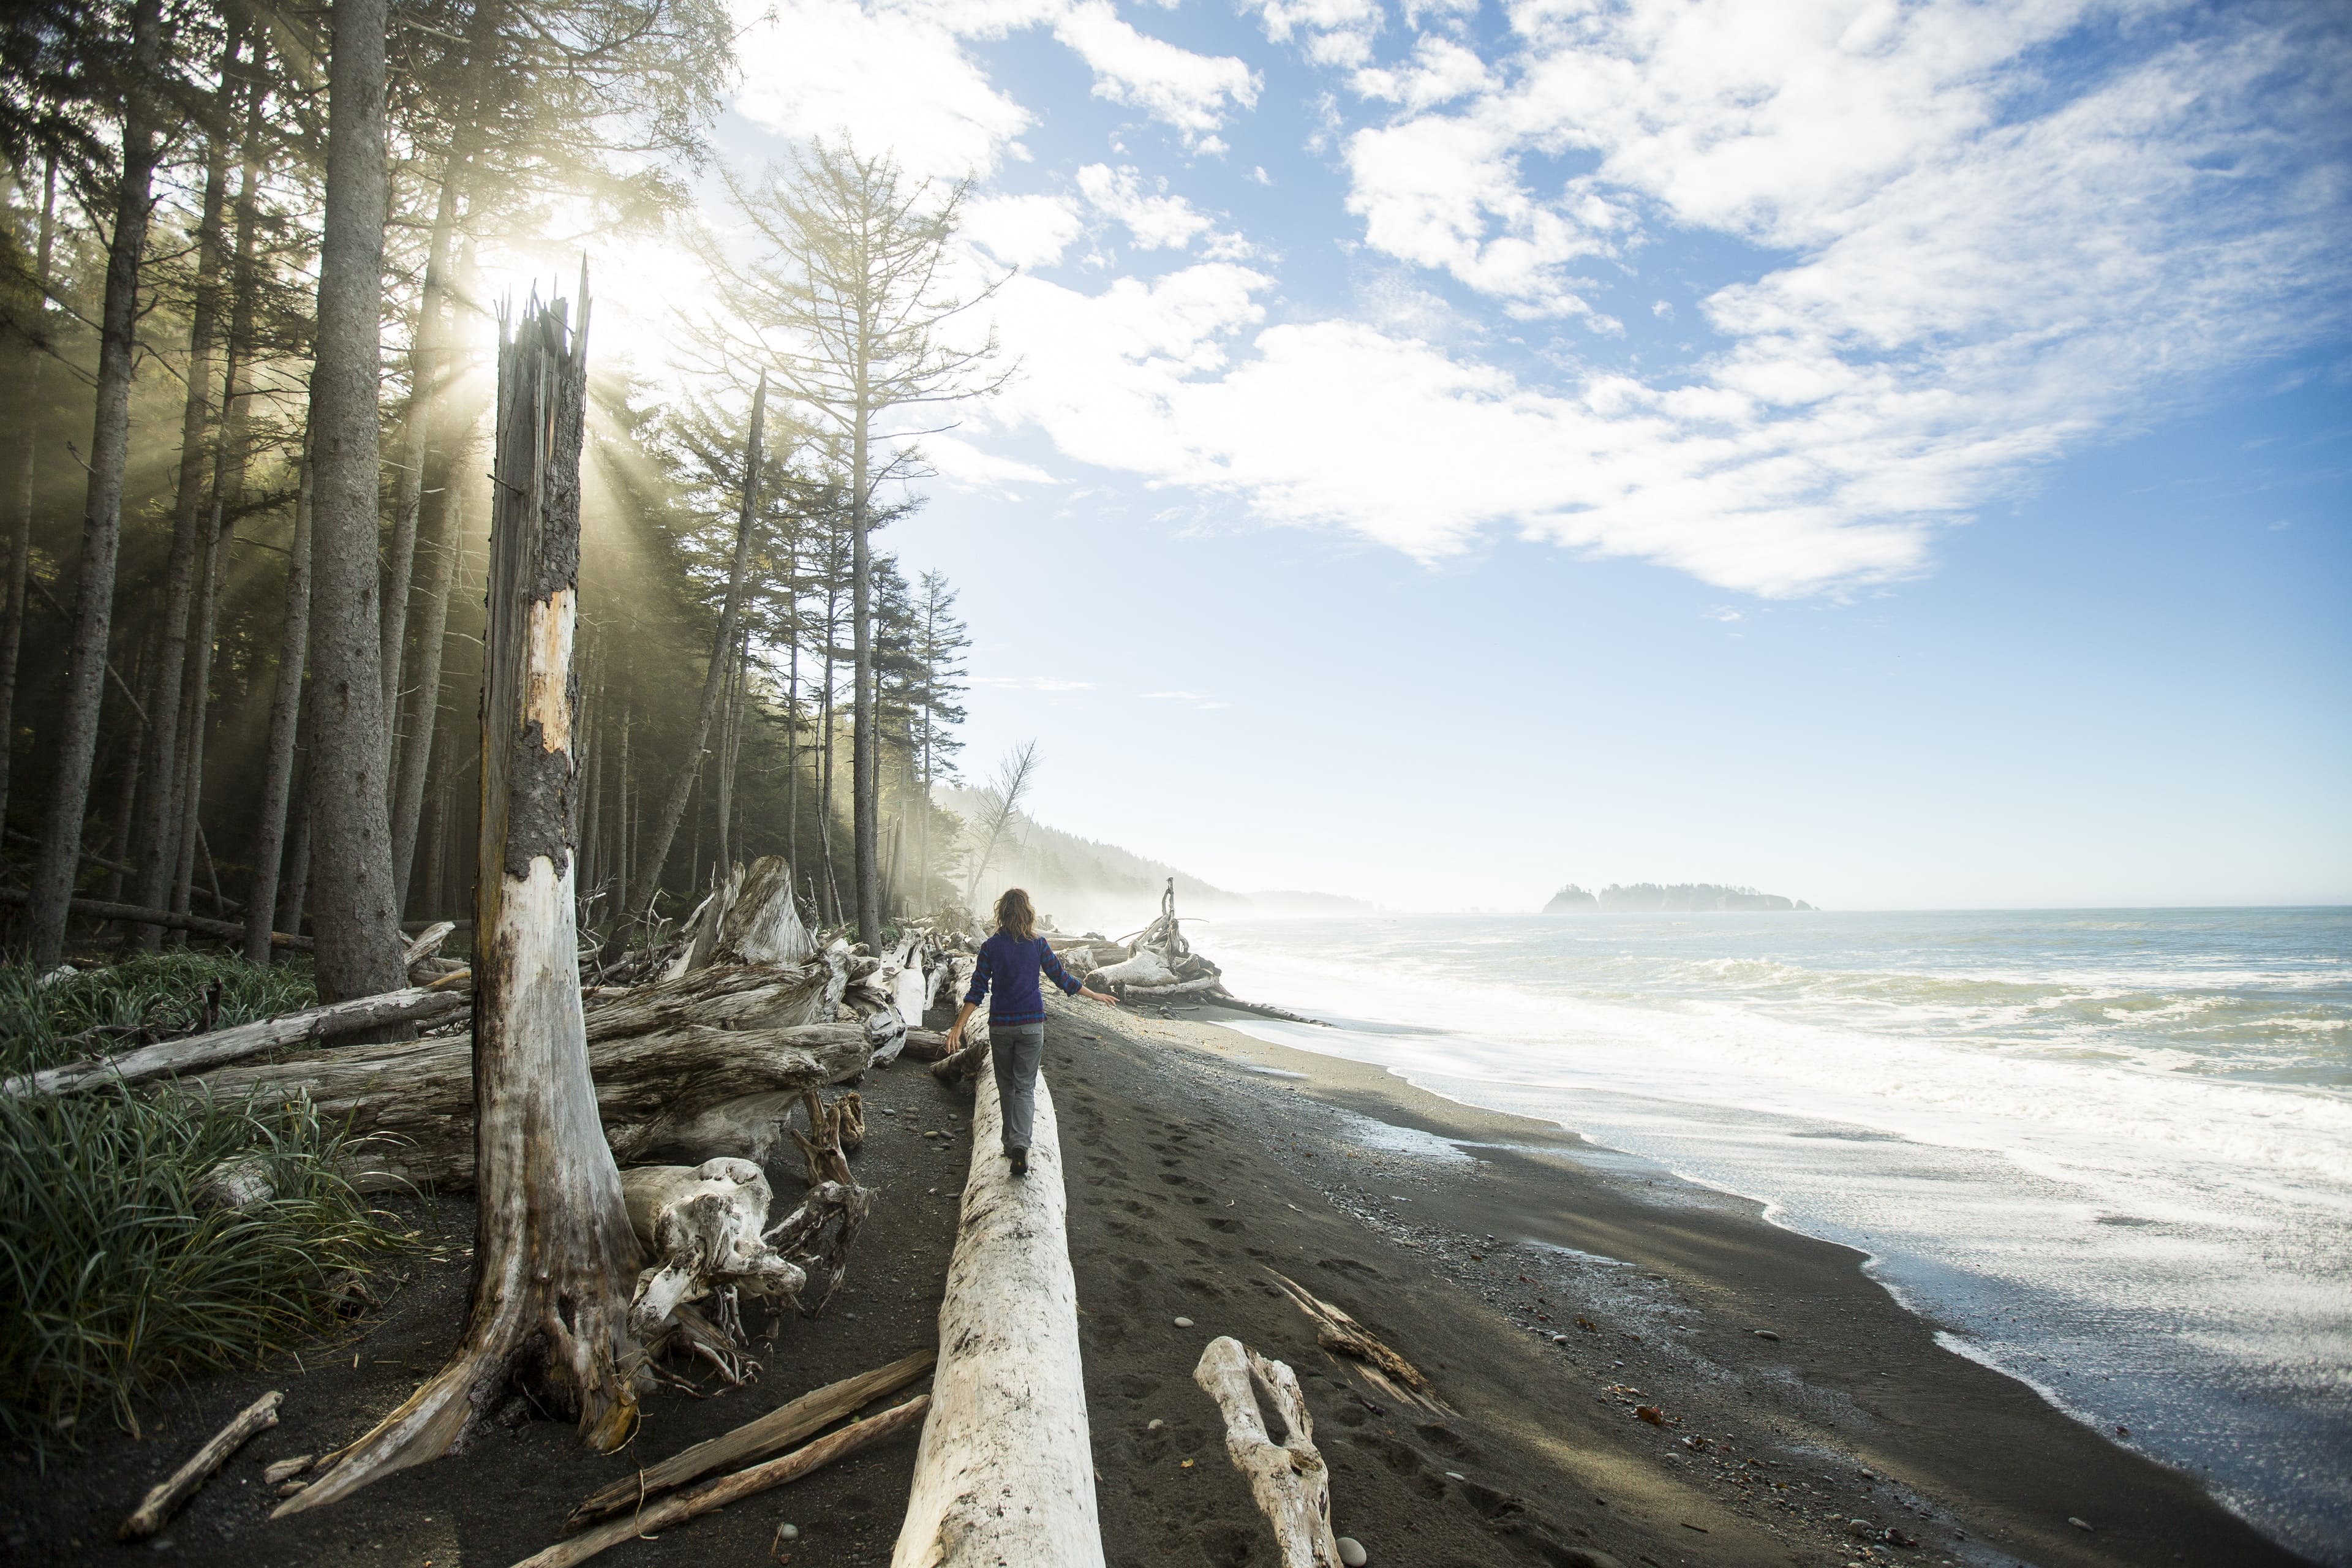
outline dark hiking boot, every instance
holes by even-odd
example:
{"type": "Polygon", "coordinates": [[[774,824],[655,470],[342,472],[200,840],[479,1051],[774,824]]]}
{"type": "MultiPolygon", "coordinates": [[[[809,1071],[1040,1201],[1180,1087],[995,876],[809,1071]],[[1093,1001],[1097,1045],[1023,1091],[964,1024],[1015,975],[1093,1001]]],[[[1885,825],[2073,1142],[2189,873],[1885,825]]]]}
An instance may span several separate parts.
{"type": "Polygon", "coordinates": [[[1012,1173],[1016,1176],[1024,1176],[1028,1171],[1028,1152],[1025,1148],[1011,1150],[1007,1153],[1007,1157],[1011,1163],[1012,1173]]]}

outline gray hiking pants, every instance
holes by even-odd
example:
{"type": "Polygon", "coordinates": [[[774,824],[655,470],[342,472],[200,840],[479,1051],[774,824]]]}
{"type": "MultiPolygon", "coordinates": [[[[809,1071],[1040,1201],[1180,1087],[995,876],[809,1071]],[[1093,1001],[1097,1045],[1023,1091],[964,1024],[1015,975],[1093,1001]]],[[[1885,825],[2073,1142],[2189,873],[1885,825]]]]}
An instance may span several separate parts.
{"type": "Polygon", "coordinates": [[[991,1026],[991,1060],[1000,1099],[1003,1146],[1007,1152],[1029,1148],[1032,1138],[1036,1080],[1042,1058],[1044,1026],[1043,1023],[991,1026]]]}

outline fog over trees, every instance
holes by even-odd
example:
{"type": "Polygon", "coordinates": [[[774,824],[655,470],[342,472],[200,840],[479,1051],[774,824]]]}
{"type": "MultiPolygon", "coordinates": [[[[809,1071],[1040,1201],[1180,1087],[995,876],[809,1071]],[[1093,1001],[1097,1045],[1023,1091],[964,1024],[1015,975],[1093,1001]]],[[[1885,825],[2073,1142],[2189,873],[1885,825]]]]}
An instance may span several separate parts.
{"type": "Polygon", "coordinates": [[[885,923],[961,893],[966,834],[931,793],[954,778],[965,637],[951,586],[881,549],[923,472],[919,440],[1008,374],[982,320],[989,284],[950,286],[961,188],[907,177],[882,151],[821,140],[783,168],[728,169],[709,137],[733,68],[725,8],[701,0],[341,0],[328,9],[247,0],[32,0],[0,22],[0,730],[8,943],[41,963],[89,937],[136,950],[232,940],[255,962],[307,946],[328,999],[400,984],[399,925],[467,916],[474,880],[495,348],[529,291],[571,296],[584,257],[614,240],[675,247],[699,279],[676,301],[673,363],[603,355],[590,321],[576,669],[581,919],[612,954],[681,912],[730,861],[785,854],[808,915],[876,942],[885,923]]]}

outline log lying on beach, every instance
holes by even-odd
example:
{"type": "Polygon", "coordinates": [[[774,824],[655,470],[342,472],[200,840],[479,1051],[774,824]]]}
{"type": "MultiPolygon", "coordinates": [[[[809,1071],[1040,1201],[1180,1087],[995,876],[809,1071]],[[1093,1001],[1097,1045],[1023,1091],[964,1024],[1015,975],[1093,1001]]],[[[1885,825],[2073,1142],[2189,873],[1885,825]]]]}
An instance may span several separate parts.
{"type": "Polygon", "coordinates": [[[1417,1405],[1433,1414],[1451,1415],[1452,1411],[1440,1401],[1428,1379],[1412,1364],[1338,1306],[1316,1297],[1295,1281],[1269,1268],[1268,1271],[1285,1293],[1316,1325],[1318,1345],[1355,1363],[1367,1380],[1399,1403],[1417,1405]]]}
{"type": "Polygon", "coordinates": [[[114,1085],[134,1086],[167,1077],[193,1074],[255,1055],[395,1024],[430,1023],[466,1012],[471,1005],[468,992],[453,984],[394,991],[163,1042],[111,1057],[88,1058],[0,1081],[0,1095],[60,1094],[114,1085]]]}
{"type": "Polygon", "coordinates": [[[604,1488],[576,1506],[563,1525],[570,1532],[613,1515],[642,1507],[647,1500],[715,1472],[730,1470],[787,1448],[877,1399],[898,1393],[930,1371],[937,1352],[928,1348],[869,1372],[815,1389],[723,1436],[694,1445],[676,1456],[604,1488]]]}
{"type": "Polygon", "coordinates": [[[929,1064],[939,1062],[950,1054],[945,1032],[910,1027],[907,1032],[901,1054],[907,1059],[929,1064]]]}
{"type": "Polygon", "coordinates": [[[906,1430],[923,1420],[931,1402],[927,1394],[836,1431],[780,1458],[705,1484],[695,1490],[667,1497],[627,1517],[614,1520],[546,1549],[517,1563],[514,1568],[571,1568],[613,1546],[656,1531],[806,1475],[822,1467],[906,1430]]]}
{"type": "MultiPolygon", "coordinates": [[[[862,1026],[848,1024],[763,1025],[766,1017],[801,1016],[809,983],[791,971],[716,969],[639,990],[587,1014],[588,1054],[604,1128],[616,1160],[630,1164],[670,1151],[695,1163],[725,1154],[763,1163],[789,1143],[784,1121],[806,1090],[855,1077],[866,1067],[870,1049],[862,1026]]],[[[472,1043],[461,1036],[353,1047],[278,1062],[227,1068],[182,1081],[170,1092],[207,1092],[224,1100],[276,1103],[306,1094],[330,1121],[348,1121],[355,1136],[345,1144],[353,1176],[365,1191],[429,1184],[448,1191],[470,1187],[474,1173],[472,1043]]]]}
{"type": "Polygon", "coordinates": [[[971,1153],[957,1240],[939,1318],[940,1362],[892,1568],[989,1568],[1004,1563],[1029,1568],[1100,1568],[1104,1564],[1076,1319],[1076,1288],[1066,1244],[1065,1191],[1055,1116],[1047,1081],[1038,1079],[1029,1173],[1017,1177],[1001,1153],[1001,1116],[992,1075],[982,1074],[971,1132],[971,1153]]]}
{"type": "Polygon", "coordinates": [[[250,1436],[278,1423],[278,1411],[283,1396],[280,1391],[269,1391],[245,1409],[165,1480],[150,1490],[135,1511],[118,1527],[117,1539],[125,1542],[151,1537],[250,1436]]]}
{"type": "Polygon", "coordinates": [[[1225,1422],[1225,1445],[1230,1459],[1246,1479],[1257,1505],[1274,1529],[1280,1568],[1339,1568],[1340,1558],[1330,1521],[1329,1473],[1313,1440],[1311,1419],[1295,1373],[1289,1366],[1251,1352],[1232,1337],[1218,1337],[1208,1345],[1195,1369],[1194,1381],[1219,1405],[1225,1422]],[[1283,1429],[1279,1439],[1271,1435],[1260,1404],[1270,1408],[1283,1429]]]}

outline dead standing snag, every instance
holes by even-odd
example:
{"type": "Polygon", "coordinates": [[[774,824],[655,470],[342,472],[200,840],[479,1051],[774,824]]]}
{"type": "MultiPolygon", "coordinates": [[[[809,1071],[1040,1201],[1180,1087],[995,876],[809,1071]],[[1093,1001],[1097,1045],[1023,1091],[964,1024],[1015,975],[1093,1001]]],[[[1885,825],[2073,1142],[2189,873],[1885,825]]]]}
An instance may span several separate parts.
{"type": "Polygon", "coordinates": [[[590,1072],[580,992],[570,799],[577,773],[572,746],[586,304],[583,277],[580,329],[567,333],[562,307],[527,306],[512,337],[500,344],[495,495],[484,655],[479,865],[475,906],[474,1067],[478,1221],[473,1295],[466,1337],[446,1367],[278,1512],[283,1515],[334,1500],[379,1477],[448,1453],[522,1378],[542,1406],[575,1415],[583,1440],[603,1451],[617,1447],[634,1430],[644,1357],[626,1323],[640,1260],[590,1072]]]}

